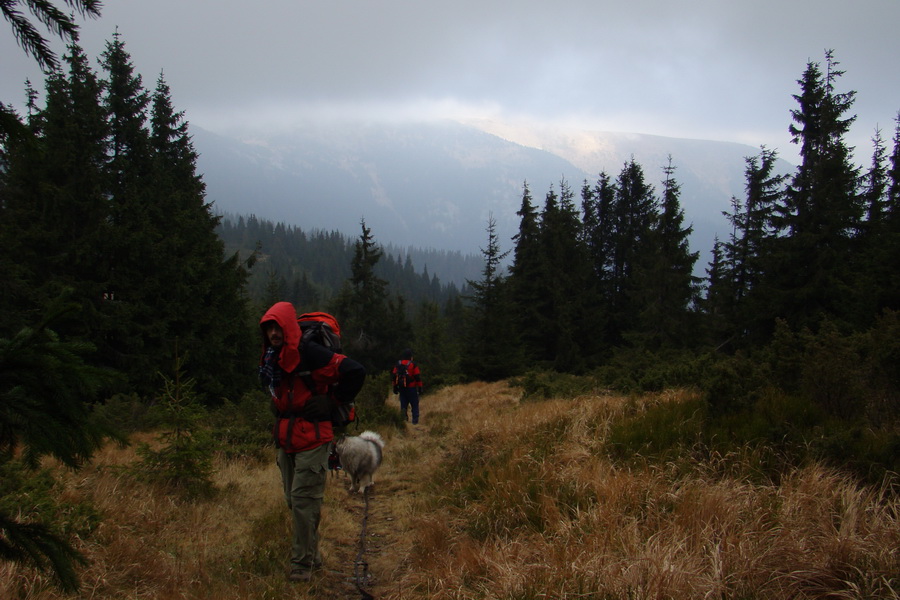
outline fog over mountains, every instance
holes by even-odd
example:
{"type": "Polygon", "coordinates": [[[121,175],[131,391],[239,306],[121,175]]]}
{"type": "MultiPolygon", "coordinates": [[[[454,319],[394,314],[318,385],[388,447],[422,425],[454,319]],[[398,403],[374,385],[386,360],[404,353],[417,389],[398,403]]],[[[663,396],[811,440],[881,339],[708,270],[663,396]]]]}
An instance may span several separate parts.
{"type": "MultiPolygon", "coordinates": [[[[520,127],[485,121],[465,123],[447,121],[423,123],[320,123],[272,133],[228,137],[192,127],[194,145],[199,154],[198,169],[207,185],[207,198],[217,212],[256,216],[309,229],[337,230],[353,238],[358,237],[363,218],[378,243],[479,254],[487,242],[486,228],[490,214],[495,218],[502,252],[512,248],[525,181],[539,210],[549,189],[560,190],[560,180],[566,180],[580,202],[580,191],[585,179],[593,186],[602,170],[615,179],[631,156],[643,167],[646,181],[658,190],[671,154],[687,222],[694,224],[691,249],[702,253],[696,271],[704,273],[716,234],[724,240],[730,230],[721,211],[730,210],[730,197],[744,198],[745,157],[758,155],[760,148],[736,143],[668,138],[650,135],[520,127]]],[[[793,170],[787,162],[781,161],[784,173],[793,170]]]]}

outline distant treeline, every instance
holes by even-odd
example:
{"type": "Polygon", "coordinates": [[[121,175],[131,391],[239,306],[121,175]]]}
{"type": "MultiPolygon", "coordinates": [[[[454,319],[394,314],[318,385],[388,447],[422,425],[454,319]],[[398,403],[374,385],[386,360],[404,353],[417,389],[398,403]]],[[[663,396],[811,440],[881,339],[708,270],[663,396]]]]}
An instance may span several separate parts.
{"type": "MultiPolygon", "coordinates": [[[[254,256],[256,261],[249,278],[247,290],[251,298],[264,302],[273,297],[289,299],[299,307],[319,307],[327,304],[350,276],[350,265],[353,257],[355,240],[335,231],[304,230],[295,225],[259,219],[253,215],[241,216],[224,213],[216,230],[230,252],[239,252],[245,259],[254,256]]],[[[380,244],[385,256],[375,265],[375,273],[389,283],[391,293],[402,295],[412,307],[428,300],[443,305],[452,298],[470,292],[465,281],[478,278],[482,260],[480,256],[440,250],[411,248],[400,249],[390,244],[380,244]]]]}

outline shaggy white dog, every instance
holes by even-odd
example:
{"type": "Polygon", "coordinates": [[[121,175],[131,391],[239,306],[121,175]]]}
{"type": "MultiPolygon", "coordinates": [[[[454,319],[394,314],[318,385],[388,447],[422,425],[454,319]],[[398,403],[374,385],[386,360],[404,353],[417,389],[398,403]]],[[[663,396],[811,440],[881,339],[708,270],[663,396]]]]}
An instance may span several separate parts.
{"type": "Polygon", "coordinates": [[[364,493],[367,487],[374,485],[374,474],[381,464],[384,441],[378,433],[371,431],[364,431],[358,436],[346,436],[337,440],[335,444],[336,451],[339,457],[342,469],[350,475],[351,483],[348,491],[364,493]]]}

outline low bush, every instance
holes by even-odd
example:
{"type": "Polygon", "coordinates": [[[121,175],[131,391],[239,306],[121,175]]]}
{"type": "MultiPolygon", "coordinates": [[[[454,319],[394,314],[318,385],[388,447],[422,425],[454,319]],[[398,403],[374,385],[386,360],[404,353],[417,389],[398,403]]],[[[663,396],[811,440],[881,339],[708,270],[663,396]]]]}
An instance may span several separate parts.
{"type": "Polygon", "coordinates": [[[268,460],[271,456],[271,450],[273,446],[272,428],[274,418],[270,409],[270,400],[267,394],[261,391],[253,391],[245,394],[236,403],[226,400],[219,408],[209,411],[209,425],[212,429],[212,435],[216,442],[216,451],[228,460],[248,459],[258,461],[268,460]]]}
{"type": "Polygon", "coordinates": [[[160,485],[189,499],[210,497],[216,492],[212,481],[213,467],[213,440],[208,422],[208,412],[198,401],[193,389],[196,381],[184,377],[180,361],[176,361],[174,378],[164,377],[164,387],[156,407],[161,417],[161,428],[158,437],[162,447],[153,448],[148,444],[142,444],[135,450],[142,461],[128,469],[129,473],[137,479],[160,485]]]}
{"type": "Polygon", "coordinates": [[[148,415],[149,407],[147,403],[143,402],[137,394],[117,394],[94,407],[92,417],[100,420],[116,431],[126,435],[150,429],[151,425],[148,415]]]}
{"type": "Polygon", "coordinates": [[[387,405],[387,400],[391,390],[391,377],[388,370],[374,375],[367,376],[363,387],[356,399],[356,408],[357,422],[348,426],[348,431],[357,428],[366,428],[376,426],[388,426],[398,428],[403,427],[403,418],[399,411],[387,405]]]}
{"type": "Polygon", "coordinates": [[[520,387],[523,391],[523,400],[543,400],[551,398],[572,398],[594,391],[597,385],[594,378],[587,376],[581,376],[551,371],[530,371],[519,377],[515,378],[510,381],[511,386],[520,387]]]}
{"type": "Polygon", "coordinates": [[[689,400],[675,399],[651,404],[634,412],[627,411],[613,420],[605,440],[605,444],[610,457],[624,460],[637,455],[664,462],[676,456],[688,453],[698,442],[702,442],[704,428],[707,423],[707,407],[701,397],[689,400]]]}
{"type": "Polygon", "coordinates": [[[655,352],[634,348],[623,348],[616,351],[607,363],[593,371],[591,375],[604,387],[626,394],[633,393],[659,392],[666,389],[696,386],[703,377],[710,361],[709,357],[682,350],[666,350],[655,352]]]}

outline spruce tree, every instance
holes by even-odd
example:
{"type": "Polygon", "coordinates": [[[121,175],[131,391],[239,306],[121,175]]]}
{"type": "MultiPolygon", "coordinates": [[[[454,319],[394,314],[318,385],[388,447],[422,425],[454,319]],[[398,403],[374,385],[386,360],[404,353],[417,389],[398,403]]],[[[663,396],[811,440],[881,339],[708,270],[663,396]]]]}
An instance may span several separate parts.
{"type": "Polygon", "coordinates": [[[716,235],[711,253],[711,260],[708,264],[706,271],[706,285],[705,294],[701,301],[701,306],[704,316],[704,325],[703,334],[717,351],[732,341],[734,337],[733,320],[733,291],[731,270],[728,266],[725,257],[725,245],[716,235]]]}
{"type": "Polygon", "coordinates": [[[145,182],[151,167],[151,154],[150,137],[147,127],[147,110],[150,103],[150,96],[143,86],[141,75],[135,72],[131,58],[120,35],[117,31],[102,54],[101,65],[106,73],[104,102],[108,115],[110,130],[110,168],[112,175],[112,192],[117,212],[113,214],[115,221],[127,226],[132,225],[132,220],[138,218],[143,204],[134,200],[137,189],[145,182]]]}
{"type": "MultiPolygon", "coordinates": [[[[36,468],[44,457],[53,457],[69,468],[77,469],[90,459],[113,432],[91,416],[90,405],[112,382],[115,376],[112,372],[93,366],[88,362],[94,350],[89,343],[62,339],[49,326],[67,312],[75,309],[78,304],[67,304],[63,300],[49,309],[45,320],[33,327],[24,327],[12,337],[0,337],[0,466],[5,466],[15,460],[22,460],[28,467],[36,468]]],[[[75,591],[78,586],[74,565],[85,560],[52,523],[38,520],[26,522],[15,514],[0,512],[0,560],[19,562],[53,573],[64,589],[75,591]]],[[[23,512],[29,512],[33,507],[23,507],[23,512]]],[[[2,489],[3,495],[11,490],[2,489]]]]}
{"type": "Polygon", "coordinates": [[[887,149],[880,130],[876,130],[872,139],[873,147],[871,163],[863,178],[860,192],[866,217],[861,224],[858,247],[860,255],[855,261],[858,266],[857,280],[860,287],[862,300],[860,310],[874,317],[879,311],[883,296],[882,292],[884,283],[890,279],[890,272],[896,269],[892,266],[887,266],[883,261],[888,237],[886,229],[885,214],[888,197],[889,178],[887,160],[887,149]]]}
{"type": "Polygon", "coordinates": [[[167,364],[171,362],[173,345],[165,340],[165,319],[158,305],[163,292],[160,286],[161,278],[150,271],[160,265],[153,251],[166,233],[158,228],[158,221],[152,211],[152,193],[149,179],[152,172],[150,135],[146,125],[149,96],[142,86],[141,76],[135,72],[124,43],[117,31],[101,56],[101,66],[105,73],[103,105],[107,113],[109,128],[109,232],[103,248],[105,275],[108,282],[100,335],[104,345],[102,353],[112,366],[128,373],[139,394],[150,395],[156,387],[157,360],[165,357],[167,364]]]}
{"type": "Polygon", "coordinates": [[[859,300],[854,261],[858,256],[855,239],[861,227],[862,207],[857,189],[858,169],[851,164],[851,150],[843,140],[856,116],[845,116],[852,106],[855,92],[838,93],[834,87],[842,73],[829,50],[826,54],[826,69],[823,74],[819,63],[809,62],[800,82],[801,92],[794,96],[800,107],[792,111],[794,123],[790,128],[793,143],[800,145],[801,163],[786,192],[783,205],[778,206],[775,222],[780,236],[773,248],[773,262],[768,271],[769,318],[783,317],[793,329],[808,326],[814,329],[825,317],[847,324],[859,320],[857,305],[859,300]]]}
{"type": "Polygon", "coordinates": [[[506,350],[509,346],[506,341],[515,324],[511,314],[508,289],[502,270],[502,262],[510,251],[501,252],[496,230],[496,220],[490,214],[487,226],[487,246],[481,250],[485,262],[480,281],[467,280],[473,291],[471,305],[467,311],[470,315],[465,321],[465,342],[461,356],[460,365],[464,375],[471,380],[495,381],[510,376],[522,368],[506,350]]]}
{"type": "Polygon", "coordinates": [[[562,180],[559,185],[559,196],[552,189],[547,194],[541,221],[540,233],[541,265],[541,283],[545,292],[547,311],[545,317],[549,319],[549,327],[542,332],[553,368],[566,372],[578,372],[584,369],[584,349],[592,333],[584,324],[584,320],[593,308],[588,306],[587,288],[590,276],[590,267],[587,250],[582,241],[582,226],[574,200],[574,194],[566,181],[562,180]]]}
{"type": "Polygon", "coordinates": [[[635,330],[628,334],[632,344],[651,351],[667,348],[695,347],[700,341],[697,333],[696,312],[700,279],[693,276],[693,268],[700,253],[690,251],[689,242],[692,226],[683,226],[684,214],[680,202],[680,186],[674,176],[675,169],[669,156],[669,163],[664,169],[665,177],[659,204],[661,208],[658,218],[654,220],[648,246],[653,250],[646,253],[638,282],[633,298],[641,309],[635,330]]]}
{"type": "Polygon", "coordinates": [[[64,288],[74,288],[76,297],[83,301],[84,310],[57,324],[61,334],[86,335],[91,334],[104,286],[104,277],[96,263],[107,234],[105,116],[99,105],[100,85],[80,47],[72,45],[64,58],[69,67],[68,73],[54,72],[46,82],[46,106],[41,110],[36,104],[36,94],[30,92],[29,121],[20,135],[8,137],[6,169],[2,169],[3,216],[0,225],[5,250],[13,260],[4,274],[10,278],[3,287],[4,313],[10,323],[7,333],[16,330],[24,319],[34,318],[64,288]]]}
{"type": "Polygon", "coordinates": [[[216,233],[219,220],[205,199],[205,184],[196,171],[197,154],[193,146],[184,115],[173,108],[170,89],[161,73],[152,97],[151,126],[152,174],[146,187],[150,188],[148,215],[152,215],[149,225],[165,234],[156,242],[154,250],[155,263],[148,277],[155,277],[159,293],[156,297],[157,309],[166,326],[161,343],[169,357],[177,339],[184,356],[181,360],[186,373],[196,384],[200,397],[218,399],[226,395],[234,395],[248,383],[245,374],[250,366],[248,348],[251,344],[245,325],[248,310],[240,295],[247,276],[238,254],[226,260],[224,245],[216,233]]]}
{"type": "Polygon", "coordinates": [[[334,301],[331,310],[341,323],[344,351],[363,364],[371,372],[383,371],[393,363],[392,357],[401,350],[393,347],[395,338],[390,329],[397,325],[391,321],[398,318],[405,320],[405,315],[398,315],[397,305],[389,306],[388,299],[387,282],[376,275],[375,268],[383,256],[383,250],[375,241],[370,230],[363,219],[361,223],[362,233],[356,242],[351,267],[351,275],[334,301]]]}
{"type": "Polygon", "coordinates": [[[451,322],[442,314],[438,304],[431,301],[425,301],[420,305],[416,315],[414,324],[415,340],[414,346],[416,359],[427,371],[427,379],[430,385],[453,380],[453,376],[457,374],[459,357],[458,350],[452,342],[449,332],[451,328],[451,322]]]}
{"type": "Polygon", "coordinates": [[[642,167],[633,158],[625,164],[616,181],[615,188],[615,200],[612,208],[614,227],[612,269],[610,283],[610,328],[611,340],[614,345],[621,345],[627,332],[633,331],[637,326],[640,309],[635,300],[649,254],[654,253],[652,232],[659,213],[653,187],[646,183],[642,167]]]}
{"type": "Polygon", "coordinates": [[[57,256],[59,263],[47,268],[63,285],[73,287],[84,308],[76,323],[69,323],[64,332],[96,340],[95,332],[106,287],[106,270],[98,265],[109,231],[108,170],[107,120],[101,104],[102,85],[81,48],[73,44],[64,58],[69,67],[68,78],[52,76],[48,79],[46,108],[41,112],[43,145],[46,149],[45,162],[47,168],[46,191],[53,190],[58,196],[57,202],[48,214],[55,222],[47,224],[47,229],[60,232],[62,245],[57,256]]]}
{"type": "Polygon", "coordinates": [[[44,149],[32,123],[19,122],[18,115],[12,115],[18,126],[7,128],[7,132],[0,141],[1,162],[0,167],[0,240],[3,250],[0,255],[0,335],[9,337],[18,331],[22,323],[37,319],[41,302],[46,296],[39,274],[44,259],[38,244],[48,234],[42,230],[40,193],[41,183],[45,174],[42,161],[44,149]]]}
{"type": "Polygon", "coordinates": [[[585,327],[592,332],[592,342],[587,351],[600,357],[609,349],[612,339],[610,318],[613,293],[613,266],[615,231],[614,208],[616,194],[615,187],[607,173],[601,172],[592,188],[586,181],[582,189],[582,227],[581,238],[588,254],[592,275],[591,280],[584,293],[589,294],[588,302],[592,309],[585,327]]]}
{"type": "Polygon", "coordinates": [[[785,176],[774,174],[777,158],[777,152],[762,147],[759,155],[745,158],[745,197],[743,201],[733,198],[732,212],[724,214],[733,227],[728,242],[723,244],[723,278],[719,281],[717,293],[721,295],[723,316],[729,324],[729,338],[733,345],[739,347],[748,343],[759,343],[765,340],[768,333],[768,322],[764,316],[768,292],[764,285],[764,276],[771,263],[770,251],[776,241],[772,223],[776,209],[783,200],[785,176]]]}
{"type": "Polygon", "coordinates": [[[183,358],[176,353],[173,377],[162,374],[163,387],[155,405],[162,431],[156,436],[161,445],[153,448],[147,443],[139,444],[135,451],[141,460],[129,470],[139,479],[160,485],[165,489],[188,499],[210,498],[216,489],[212,477],[214,473],[213,454],[215,441],[209,428],[203,425],[208,422],[209,416],[195,391],[196,383],[192,378],[187,377],[183,368],[183,358]]]}
{"type": "Polygon", "coordinates": [[[882,249],[874,258],[878,272],[874,276],[878,282],[879,296],[876,308],[880,314],[884,309],[900,310],[900,271],[894,267],[900,263],[900,113],[895,119],[895,127],[892,143],[892,150],[888,161],[887,178],[887,188],[883,206],[881,240],[878,245],[882,249]]]}
{"type": "Polygon", "coordinates": [[[545,333],[551,326],[548,300],[545,293],[547,287],[543,280],[544,274],[541,264],[540,231],[539,215],[534,205],[528,184],[526,181],[523,185],[522,202],[517,214],[520,219],[518,231],[514,238],[513,258],[508,279],[510,298],[514,308],[513,314],[516,325],[513,330],[514,337],[508,341],[508,346],[521,349],[521,360],[531,363],[540,360],[548,360],[545,333]]]}
{"type": "MultiPolygon", "coordinates": [[[[79,29],[74,20],[74,16],[47,0],[4,0],[0,5],[0,13],[12,26],[13,34],[19,44],[27,54],[31,55],[45,72],[54,71],[58,66],[58,59],[45,38],[38,29],[15,5],[21,4],[26,5],[30,14],[53,33],[69,43],[77,42],[79,29]]],[[[100,17],[101,0],[65,0],[65,4],[83,17],[95,18],[100,17]]]]}

